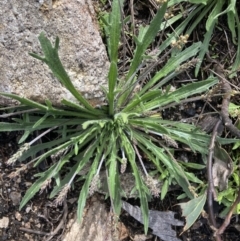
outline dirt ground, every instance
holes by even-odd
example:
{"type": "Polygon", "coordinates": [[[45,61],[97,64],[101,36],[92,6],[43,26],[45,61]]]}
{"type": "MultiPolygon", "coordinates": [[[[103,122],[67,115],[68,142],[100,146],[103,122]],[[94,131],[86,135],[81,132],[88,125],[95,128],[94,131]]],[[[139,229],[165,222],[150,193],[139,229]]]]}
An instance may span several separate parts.
{"type": "MultiPolygon", "coordinates": [[[[57,207],[53,204],[53,200],[48,199],[48,195],[51,189],[45,191],[41,194],[37,194],[22,210],[19,210],[19,204],[21,199],[27,190],[35,180],[34,176],[38,170],[32,168],[27,170],[19,177],[10,180],[8,176],[17,166],[12,167],[4,165],[11,154],[15,152],[17,147],[18,132],[13,135],[1,134],[0,157],[1,164],[0,169],[0,225],[4,228],[0,228],[0,241],[34,241],[47,240],[47,234],[55,230],[63,218],[64,210],[63,206],[57,207]]],[[[121,228],[122,237],[118,240],[125,241],[136,240],[139,235],[149,241],[161,241],[161,239],[152,235],[150,230],[148,237],[144,236],[143,226],[126,212],[122,211],[120,218],[122,224],[121,228]],[[123,232],[125,233],[123,237],[123,232]]],[[[181,235],[179,238],[184,241],[213,241],[212,232],[207,219],[201,217],[196,222],[191,229],[181,235]]],[[[166,198],[161,202],[157,197],[149,204],[152,210],[166,211],[170,210],[176,212],[176,218],[182,220],[180,209],[177,205],[178,201],[176,198],[180,192],[176,189],[168,194],[166,198]]],[[[68,209],[66,222],[74,217],[77,209],[77,200],[81,186],[77,186],[69,195],[67,199],[67,205],[68,209]]],[[[224,234],[224,241],[234,241],[239,240],[239,233],[240,221],[236,215],[232,220],[232,224],[229,226],[224,234]]],[[[62,227],[51,240],[53,241],[62,240],[63,234],[68,231],[64,223],[62,227]]],[[[132,199],[127,201],[133,205],[139,205],[138,200],[132,199]]],[[[107,198],[106,203],[106,207],[110,209],[110,202],[107,198]]],[[[216,204],[216,212],[223,207],[216,204]]],[[[182,228],[177,228],[176,231],[179,235],[182,228]]],[[[220,225],[224,220],[218,219],[220,225]]]]}

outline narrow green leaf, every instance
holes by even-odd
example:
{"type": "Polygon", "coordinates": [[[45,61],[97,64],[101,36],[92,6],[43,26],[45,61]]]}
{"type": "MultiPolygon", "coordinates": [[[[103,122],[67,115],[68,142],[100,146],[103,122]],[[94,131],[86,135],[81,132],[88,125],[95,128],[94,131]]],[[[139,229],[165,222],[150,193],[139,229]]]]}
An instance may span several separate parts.
{"type": "Polygon", "coordinates": [[[52,110],[53,109],[52,102],[50,100],[46,99],[45,102],[48,108],[48,110],[52,110]]]}
{"type": "Polygon", "coordinates": [[[214,0],[215,4],[213,9],[211,13],[208,16],[208,18],[206,24],[206,28],[207,32],[211,30],[209,29],[214,25],[217,20],[219,14],[220,14],[222,7],[224,3],[224,0],[214,0]]]}
{"type": "Polygon", "coordinates": [[[177,104],[180,100],[184,99],[194,94],[198,94],[203,92],[207,90],[214,85],[220,81],[216,78],[214,77],[210,77],[206,80],[197,82],[185,85],[186,86],[181,87],[175,91],[172,92],[166,95],[160,95],[159,98],[156,98],[151,101],[142,104],[146,112],[174,102],[177,104]]]}
{"type": "Polygon", "coordinates": [[[116,62],[114,62],[112,61],[111,63],[109,72],[108,77],[108,85],[109,91],[107,96],[108,96],[109,111],[109,115],[112,116],[113,116],[114,112],[114,94],[115,86],[117,82],[117,76],[118,72],[117,71],[117,67],[116,62]]]}
{"type": "Polygon", "coordinates": [[[0,126],[1,132],[14,131],[26,130],[28,128],[30,129],[32,127],[28,127],[24,125],[24,124],[15,123],[1,122],[0,121],[0,126]]]}
{"type": "Polygon", "coordinates": [[[189,181],[196,183],[203,184],[203,180],[202,182],[199,178],[198,179],[194,173],[192,173],[185,171],[185,174],[189,181]]]}
{"type": "Polygon", "coordinates": [[[70,141],[63,143],[63,144],[56,147],[46,152],[40,156],[39,156],[37,161],[36,161],[34,165],[35,167],[39,165],[44,159],[52,155],[53,154],[58,153],[56,152],[63,150],[61,149],[67,148],[67,147],[72,145],[73,144],[75,143],[71,140],[70,141]]]}
{"type": "Polygon", "coordinates": [[[84,130],[90,127],[91,126],[96,126],[94,127],[100,126],[100,128],[102,128],[110,121],[106,119],[101,119],[99,120],[94,120],[84,121],[86,122],[82,123],[82,126],[83,130],[84,130]]]}
{"type": "Polygon", "coordinates": [[[60,102],[63,102],[61,103],[76,110],[78,110],[84,114],[81,115],[87,119],[88,118],[90,119],[95,117],[96,115],[99,116],[100,114],[98,111],[96,114],[96,111],[89,110],[75,103],[65,99],[64,99],[60,102]]]}
{"type": "Polygon", "coordinates": [[[118,216],[119,215],[121,210],[121,191],[119,175],[117,168],[117,151],[115,135],[112,134],[112,138],[110,139],[110,143],[108,148],[110,152],[110,156],[108,161],[109,165],[108,172],[108,177],[107,179],[108,183],[109,193],[113,201],[114,209],[114,210],[118,216]]]}
{"type": "Polygon", "coordinates": [[[190,3],[197,4],[202,4],[206,5],[208,2],[208,0],[189,0],[190,3]]]}
{"type": "Polygon", "coordinates": [[[239,71],[238,70],[240,66],[240,23],[238,14],[236,14],[235,17],[237,29],[238,42],[237,43],[237,50],[236,57],[234,63],[232,67],[232,72],[234,73],[230,75],[230,79],[231,78],[238,75],[236,73],[235,71],[239,71]]]}
{"type": "Polygon", "coordinates": [[[78,143],[75,143],[74,148],[74,154],[77,155],[79,150],[78,143]]]}
{"type": "Polygon", "coordinates": [[[70,170],[68,174],[66,174],[63,180],[60,180],[60,184],[59,182],[54,188],[50,194],[49,198],[52,198],[56,196],[67,183],[71,180],[75,173],[76,169],[79,164],[80,163],[76,163],[70,170]]]}
{"type": "Polygon", "coordinates": [[[202,169],[206,168],[206,165],[204,165],[196,163],[186,162],[182,161],[181,163],[182,165],[187,167],[190,168],[197,169],[198,170],[202,170],[202,169]]]}
{"type": "Polygon", "coordinates": [[[157,87],[159,88],[168,82],[166,81],[160,81],[160,83],[156,86],[154,86],[160,79],[166,76],[173,71],[175,71],[181,64],[197,54],[198,53],[201,46],[201,44],[200,42],[192,44],[190,47],[189,47],[176,55],[177,56],[172,56],[160,71],[158,71],[150,81],[144,86],[140,92],[140,95],[144,93],[149,89],[153,87],[156,89],[157,87]]]}
{"type": "Polygon", "coordinates": [[[33,126],[32,128],[34,129],[39,126],[46,120],[49,115],[47,112],[46,114],[39,119],[33,126]]]}
{"type": "MultiPolygon", "coordinates": [[[[8,131],[27,130],[32,130],[30,131],[45,129],[50,128],[55,126],[59,126],[60,127],[67,124],[68,125],[77,125],[82,124],[83,121],[79,119],[71,119],[73,120],[67,119],[61,119],[49,118],[44,121],[41,125],[37,126],[33,129],[33,125],[39,120],[39,117],[34,116],[37,118],[30,119],[30,123],[26,123],[22,122],[20,124],[18,123],[14,123],[0,122],[0,127],[1,131],[8,131]]],[[[32,118],[31,115],[30,118],[32,118]]]]}
{"type": "Polygon", "coordinates": [[[164,182],[164,183],[161,189],[161,199],[162,201],[165,197],[168,191],[169,185],[168,179],[167,178],[164,182]]]}
{"type": "Polygon", "coordinates": [[[40,178],[34,183],[32,185],[28,190],[24,196],[20,204],[20,210],[24,207],[29,200],[39,191],[45,180],[46,181],[51,176],[57,164],[55,164],[45,172],[42,174],[41,178],[40,178]]]}
{"type": "MultiPolygon", "coordinates": [[[[86,111],[81,112],[79,111],[70,111],[62,109],[53,108],[53,109],[48,111],[48,113],[54,115],[52,116],[56,115],[63,116],[69,117],[67,116],[74,117],[78,117],[84,119],[92,118],[96,118],[97,115],[101,116],[102,114],[103,113],[99,110],[92,109],[95,111],[90,111],[89,113],[91,114],[87,114],[86,111]],[[93,116],[93,112],[95,112],[94,115],[94,117],[93,116]]],[[[66,103],[65,101],[64,103],[66,103]]]]}
{"type": "Polygon", "coordinates": [[[111,12],[109,17],[110,17],[109,36],[109,45],[110,43],[109,50],[109,54],[111,62],[117,63],[118,57],[118,48],[120,40],[121,28],[121,9],[123,1],[121,0],[113,0],[112,7],[112,12],[111,12]]]}
{"type": "MultiPolygon", "coordinates": [[[[71,168],[68,174],[67,173],[63,179],[64,180],[61,180],[59,185],[55,186],[53,190],[50,195],[50,198],[53,198],[62,188],[64,186],[68,183],[69,183],[73,176],[80,172],[83,168],[90,160],[91,159],[93,154],[96,150],[97,145],[99,144],[99,140],[96,140],[91,146],[90,144],[90,148],[87,149],[81,153],[75,158],[77,161],[77,163],[72,167],[71,168]]],[[[89,170],[91,168],[90,166],[89,170]]]]}
{"type": "Polygon", "coordinates": [[[139,43],[136,48],[134,55],[133,60],[130,67],[127,77],[127,79],[130,78],[135,71],[137,69],[141,62],[144,54],[147,48],[152,42],[157,34],[159,30],[167,8],[167,3],[164,3],[159,9],[153,20],[151,21],[150,25],[145,33],[145,35],[143,36],[141,36],[141,43],[139,39],[138,38],[139,43]]]}
{"type": "Polygon", "coordinates": [[[162,148],[160,148],[153,143],[147,139],[142,135],[136,131],[133,131],[133,135],[135,139],[149,150],[162,162],[166,165],[169,171],[183,189],[187,195],[191,198],[193,198],[193,195],[189,189],[190,185],[184,171],[178,163],[174,158],[170,158],[170,156],[164,153],[164,149],[162,148]]]}
{"type": "Polygon", "coordinates": [[[214,30],[217,19],[213,18],[221,11],[224,0],[221,0],[216,3],[215,2],[215,6],[211,13],[209,15],[206,25],[206,29],[207,31],[204,36],[204,40],[200,51],[198,56],[199,60],[199,65],[198,63],[195,69],[195,76],[197,76],[202,62],[205,55],[208,50],[209,44],[212,37],[213,30],[214,30]]]}
{"type": "Polygon", "coordinates": [[[192,11],[194,20],[191,24],[191,25],[187,31],[187,32],[189,35],[195,30],[197,25],[208,15],[209,15],[209,11],[211,11],[215,3],[213,0],[212,2],[208,2],[208,4],[206,6],[202,5],[198,5],[194,11],[192,11]]]}
{"type": "MultiPolygon", "coordinates": [[[[162,94],[160,90],[151,90],[153,91],[149,91],[144,94],[143,95],[139,97],[139,95],[135,95],[133,99],[129,102],[123,110],[123,112],[128,112],[130,110],[134,109],[134,108],[142,103],[147,102],[147,101],[155,99],[155,98],[160,96],[162,94]]],[[[144,109],[141,111],[144,112],[144,109]]]]}
{"type": "Polygon", "coordinates": [[[162,136],[164,134],[169,134],[168,130],[164,127],[158,124],[156,120],[155,121],[148,121],[149,119],[148,120],[144,118],[138,118],[140,119],[135,118],[137,119],[131,119],[130,118],[129,123],[133,125],[133,127],[141,127],[143,129],[147,128],[146,129],[146,133],[148,133],[147,129],[148,130],[151,130],[155,132],[156,134],[157,135],[162,136]]]}
{"type": "Polygon", "coordinates": [[[85,132],[81,132],[81,136],[80,134],[75,137],[72,137],[69,141],[69,138],[67,139],[68,141],[64,142],[64,143],[53,148],[46,152],[42,155],[39,158],[35,163],[34,166],[40,165],[39,164],[39,163],[49,156],[73,145],[77,142],[79,142],[79,146],[78,147],[79,149],[91,141],[93,137],[95,137],[97,133],[96,134],[96,129],[94,132],[94,127],[87,130],[85,132]]]}
{"type": "Polygon", "coordinates": [[[112,132],[110,142],[112,144],[108,144],[112,147],[108,148],[110,152],[110,155],[108,160],[109,166],[108,170],[109,172],[108,181],[109,193],[112,199],[115,199],[115,190],[119,188],[117,187],[115,182],[117,174],[117,160],[116,155],[117,157],[116,151],[117,153],[116,146],[115,138],[113,134],[112,132]]]}
{"type": "Polygon", "coordinates": [[[47,107],[44,105],[38,103],[34,101],[21,97],[17,95],[3,92],[0,92],[0,96],[1,95],[8,97],[9,97],[18,101],[22,104],[28,106],[35,108],[38,108],[40,110],[47,111],[48,107],[47,107]]]}
{"type": "Polygon", "coordinates": [[[128,137],[123,134],[124,135],[121,135],[122,142],[122,146],[123,146],[126,152],[126,155],[131,165],[131,166],[135,180],[136,188],[138,192],[140,200],[141,206],[141,210],[143,218],[144,229],[145,233],[147,233],[149,222],[149,211],[146,193],[144,189],[144,184],[141,177],[137,166],[135,160],[135,152],[130,141],[129,141],[128,137]]]}
{"type": "Polygon", "coordinates": [[[18,142],[18,144],[21,144],[22,143],[27,139],[31,132],[30,130],[25,130],[24,133],[18,142]]]}
{"type": "Polygon", "coordinates": [[[24,207],[29,200],[39,191],[43,184],[46,180],[51,178],[52,177],[57,173],[59,172],[62,167],[66,162],[60,162],[58,163],[57,163],[52,166],[46,171],[40,174],[41,177],[33,184],[32,185],[27,191],[22,200],[20,204],[20,210],[24,207]]]}
{"type": "Polygon", "coordinates": [[[96,158],[95,160],[91,166],[90,168],[87,176],[83,186],[82,186],[78,201],[78,206],[77,213],[78,221],[81,221],[82,216],[83,212],[84,209],[86,204],[86,200],[88,196],[89,188],[93,177],[96,172],[98,162],[96,158]]]}
{"type": "MultiPolygon", "coordinates": [[[[236,12],[236,9],[235,11],[236,4],[236,0],[230,0],[227,8],[222,12],[215,16],[215,20],[216,19],[220,16],[226,13],[232,12],[235,16],[236,12]]],[[[226,1],[223,1],[223,5],[224,3],[226,1]]]]}
{"type": "Polygon", "coordinates": [[[99,148],[98,152],[97,152],[92,165],[91,166],[87,175],[83,186],[80,193],[78,201],[77,218],[79,222],[82,218],[83,211],[85,207],[87,197],[88,197],[89,188],[93,177],[96,173],[98,165],[100,160],[104,154],[103,150],[105,146],[101,145],[100,144],[99,148]]]}

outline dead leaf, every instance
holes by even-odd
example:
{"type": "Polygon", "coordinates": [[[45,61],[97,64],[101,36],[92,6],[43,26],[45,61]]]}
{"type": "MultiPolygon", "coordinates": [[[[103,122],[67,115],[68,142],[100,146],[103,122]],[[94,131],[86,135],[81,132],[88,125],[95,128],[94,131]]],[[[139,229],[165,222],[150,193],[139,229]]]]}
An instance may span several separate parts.
{"type": "Polygon", "coordinates": [[[233,163],[231,158],[228,154],[225,149],[221,148],[219,144],[217,143],[215,144],[214,153],[214,163],[212,168],[212,172],[213,182],[214,186],[219,188],[220,191],[227,189],[228,185],[228,179],[231,174],[232,174],[233,168],[233,163]]]}
{"type": "Polygon", "coordinates": [[[220,191],[227,189],[228,185],[228,178],[231,173],[231,172],[228,168],[225,162],[220,160],[221,159],[214,158],[215,162],[214,162],[212,170],[213,182],[214,186],[219,188],[220,191]]]}
{"type": "MultiPolygon", "coordinates": [[[[176,232],[172,229],[172,225],[177,226],[183,226],[183,222],[178,220],[174,218],[175,213],[171,211],[163,212],[153,210],[149,210],[149,226],[153,231],[152,233],[159,237],[160,238],[165,241],[179,241],[181,240],[176,237],[176,232]]],[[[123,201],[122,206],[123,209],[125,210],[133,217],[141,223],[143,223],[143,220],[140,208],[136,206],[132,206],[132,205],[128,203],[123,201]]]]}

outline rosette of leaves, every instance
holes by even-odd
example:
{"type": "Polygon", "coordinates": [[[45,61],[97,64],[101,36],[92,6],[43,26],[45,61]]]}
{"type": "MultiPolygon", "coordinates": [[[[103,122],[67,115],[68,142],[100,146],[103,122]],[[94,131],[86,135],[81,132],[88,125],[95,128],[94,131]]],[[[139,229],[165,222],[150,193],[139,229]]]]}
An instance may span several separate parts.
{"type": "MultiPolygon", "coordinates": [[[[14,94],[2,93],[0,94],[17,100],[22,104],[17,108],[22,114],[22,118],[12,118],[13,123],[1,122],[0,127],[2,131],[15,131],[20,130],[25,132],[19,142],[22,146],[19,151],[8,161],[9,165],[17,160],[26,164],[33,163],[36,167],[47,158],[52,157],[53,161],[51,166],[46,170],[36,175],[38,179],[27,191],[20,204],[21,209],[39,191],[43,189],[50,181],[54,179],[54,187],[49,198],[56,197],[60,203],[75,182],[79,180],[79,173],[89,164],[89,170],[80,178],[83,182],[78,201],[78,218],[81,219],[83,211],[90,189],[93,191],[94,183],[98,177],[100,170],[106,169],[109,195],[111,199],[116,213],[120,214],[121,200],[120,166],[128,164],[135,179],[135,188],[141,203],[141,208],[146,232],[148,228],[148,200],[158,192],[150,184],[156,185],[144,166],[143,156],[154,164],[157,171],[164,181],[162,199],[172,181],[181,186],[184,193],[190,198],[194,197],[191,186],[191,181],[201,182],[185,171],[182,167],[174,158],[170,149],[167,144],[177,147],[177,143],[183,143],[191,148],[195,152],[206,154],[208,150],[209,136],[204,133],[194,126],[189,124],[161,119],[161,111],[169,105],[175,106],[190,96],[207,91],[212,86],[218,82],[217,78],[211,76],[207,79],[182,86],[176,90],[172,91],[165,85],[180,72],[181,66],[198,53],[201,47],[201,43],[196,43],[183,50],[179,49],[173,52],[164,66],[144,85],[135,93],[135,87],[141,77],[138,73],[140,67],[144,60],[146,50],[165,25],[163,21],[167,3],[161,5],[150,25],[140,28],[139,35],[134,37],[136,48],[128,71],[125,76],[118,76],[118,50],[121,34],[121,7],[122,1],[114,0],[112,4],[112,12],[106,16],[106,33],[108,37],[108,49],[110,61],[110,67],[108,75],[108,88],[104,89],[107,105],[95,108],[79,93],[73,85],[58,56],[59,38],[56,38],[54,47],[42,32],[39,37],[44,57],[32,53],[31,55],[48,65],[54,75],[71,93],[76,99],[76,103],[66,100],[62,100],[63,108],[55,108],[48,99],[44,105],[14,94]],[[54,139],[42,142],[36,142],[49,132],[54,132],[54,139]],[[37,131],[39,133],[38,137],[31,141],[26,143],[32,133],[37,131]],[[143,168],[143,172],[139,169],[139,164],[143,168]],[[59,157],[54,162],[54,157],[59,157]]],[[[159,57],[165,48],[160,44],[159,51],[159,57]]]]}

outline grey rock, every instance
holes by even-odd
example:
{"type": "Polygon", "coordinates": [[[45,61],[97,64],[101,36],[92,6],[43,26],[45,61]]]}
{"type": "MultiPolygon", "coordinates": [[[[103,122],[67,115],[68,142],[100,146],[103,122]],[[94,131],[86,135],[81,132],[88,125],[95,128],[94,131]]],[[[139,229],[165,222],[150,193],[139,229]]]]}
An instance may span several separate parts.
{"type": "MultiPolygon", "coordinates": [[[[60,39],[60,45],[59,54],[63,64],[76,88],[87,98],[96,102],[101,101],[103,95],[100,86],[106,86],[106,78],[109,65],[105,47],[100,36],[97,22],[91,0],[75,0],[71,1],[65,0],[32,0],[28,1],[24,0],[1,0],[0,5],[0,67],[1,71],[0,80],[0,92],[14,93],[39,102],[43,102],[48,99],[58,106],[63,98],[76,102],[75,98],[61,85],[44,63],[29,56],[28,53],[33,52],[41,54],[40,44],[37,38],[42,31],[54,42],[57,35],[60,39]]],[[[0,96],[0,105],[10,105],[16,103],[11,100],[0,96]]]]}
{"type": "Polygon", "coordinates": [[[117,228],[117,218],[111,213],[109,211],[107,207],[106,202],[104,202],[104,198],[97,194],[93,195],[88,201],[83,213],[83,217],[79,223],[76,216],[68,222],[67,227],[65,230],[65,234],[63,234],[62,241],[119,241],[119,231],[117,228]]]}
{"type": "Polygon", "coordinates": [[[10,198],[14,206],[20,205],[19,204],[21,200],[21,194],[18,192],[13,191],[13,193],[12,191],[9,195],[9,199],[10,198]]]}

